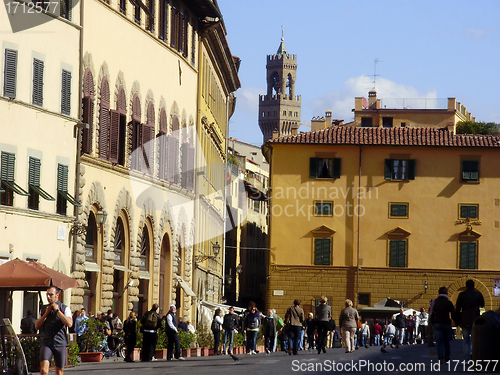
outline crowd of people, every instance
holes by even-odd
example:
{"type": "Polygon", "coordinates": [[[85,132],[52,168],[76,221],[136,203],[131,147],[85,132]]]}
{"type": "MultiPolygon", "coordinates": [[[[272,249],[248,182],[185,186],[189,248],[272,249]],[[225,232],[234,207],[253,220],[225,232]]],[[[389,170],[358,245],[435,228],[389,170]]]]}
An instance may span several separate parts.
{"type": "Polygon", "coordinates": [[[278,339],[281,344],[281,350],[290,355],[297,355],[299,350],[317,351],[318,354],[325,353],[327,348],[344,347],[346,354],[363,347],[381,346],[382,353],[387,352],[385,347],[397,348],[401,345],[427,344],[429,346],[437,346],[438,357],[439,361],[450,361],[450,341],[453,337],[452,320],[460,326],[464,343],[463,353],[466,360],[470,359],[472,348],[471,334],[473,321],[480,313],[479,309],[485,305],[483,295],[475,289],[474,280],[467,280],[465,290],[459,294],[456,306],[449,300],[446,287],[439,288],[438,296],[430,301],[428,313],[424,306],[417,310],[401,308],[394,318],[378,319],[362,319],[351,300],[345,299],[345,306],[340,315],[338,330],[326,297],[322,296],[314,312],[310,312],[306,317],[300,300],[296,299],[291,307],[287,309],[283,320],[274,309],[269,309],[266,315],[258,311],[254,302],[250,302],[247,310],[241,316],[235,315],[233,307],[224,317],[220,310],[216,311],[212,326],[214,337],[214,350],[215,354],[232,354],[234,332],[241,329],[244,334],[246,345],[246,353],[250,355],[258,353],[256,346],[259,331],[261,332],[266,354],[275,351],[278,339]],[[224,332],[224,342],[220,353],[219,344],[222,332],[224,332]]]}
{"type": "MultiPolygon", "coordinates": [[[[259,353],[256,348],[259,331],[262,332],[266,355],[275,351],[279,339],[281,350],[290,355],[297,355],[299,350],[317,351],[318,354],[325,353],[327,348],[343,347],[348,354],[361,347],[381,346],[384,354],[388,345],[395,349],[400,345],[424,344],[437,345],[438,360],[446,362],[450,360],[450,341],[453,337],[452,320],[461,327],[464,342],[463,351],[465,360],[469,360],[472,352],[472,325],[485,303],[483,295],[475,288],[474,280],[467,280],[465,290],[459,294],[455,305],[449,300],[447,287],[439,287],[438,296],[430,301],[429,314],[424,307],[407,315],[403,309],[392,319],[385,319],[383,323],[376,318],[370,325],[367,319],[362,319],[349,298],[339,316],[339,332],[326,296],[322,296],[314,312],[310,312],[306,318],[299,299],[294,300],[292,305],[286,311],[284,319],[277,315],[274,309],[267,310],[267,315],[260,312],[254,302],[250,302],[246,311],[240,316],[235,314],[233,306],[225,316],[220,309],[216,309],[211,327],[214,338],[214,354],[232,354],[234,334],[240,330],[244,333],[247,354],[251,355],[259,353]]],[[[137,340],[137,318],[135,312],[131,311],[124,323],[109,309],[107,313],[99,312],[95,317],[83,308],[71,314],[70,308],[59,301],[60,289],[52,285],[47,291],[48,304],[41,307],[40,318],[35,319],[31,310],[21,321],[21,333],[34,334],[39,331],[41,336],[41,375],[47,374],[50,361],[54,356],[57,375],[63,374],[68,339],[66,329],[77,334],[77,343],[82,347],[88,319],[100,320],[102,331],[106,338],[107,350],[113,351],[117,343],[113,331],[122,332],[127,350],[125,361],[132,361],[132,352],[137,340]]],[[[142,361],[155,360],[154,353],[158,338],[158,330],[163,326],[168,337],[167,360],[177,359],[182,360],[180,347],[179,330],[194,333],[194,327],[176,316],[176,306],[172,303],[167,314],[162,317],[157,303],[139,319],[143,336],[142,361]]]]}

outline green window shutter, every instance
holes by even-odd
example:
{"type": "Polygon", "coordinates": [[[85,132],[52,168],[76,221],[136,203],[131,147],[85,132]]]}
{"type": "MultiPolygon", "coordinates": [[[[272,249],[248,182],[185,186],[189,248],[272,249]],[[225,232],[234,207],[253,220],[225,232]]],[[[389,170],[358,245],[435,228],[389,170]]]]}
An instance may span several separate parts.
{"type": "Polygon", "coordinates": [[[472,206],[468,206],[469,216],[467,217],[474,218],[478,218],[477,206],[471,205],[472,206]]]}
{"type": "Polygon", "coordinates": [[[71,72],[68,71],[63,69],[62,72],[62,78],[61,101],[61,113],[69,116],[71,113],[71,72]]]}
{"type": "Polygon", "coordinates": [[[310,158],[310,169],[309,178],[317,178],[317,169],[318,159],[316,158],[310,158]]]}
{"type": "Polygon", "coordinates": [[[68,166],[62,165],[63,164],[58,164],[58,175],[57,186],[57,190],[61,192],[67,192],[68,182],[68,166]]]}
{"type": "Polygon", "coordinates": [[[4,96],[10,98],[16,98],[16,89],[17,67],[17,50],[5,49],[4,79],[4,96]]]}
{"type": "Polygon", "coordinates": [[[397,204],[391,204],[390,206],[391,212],[391,216],[399,216],[399,209],[397,204]]]}
{"type": "Polygon", "coordinates": [[[384,174],[385,181],[386,180],[391,180],[392,178],[392,159],[385,159],[384,174]]]}
{"type": "Polygon", "coordinates": [[[43,106],[43,80],[44,62],[38,59],[34,59],[33,64],[33,104],[39,106],[43,106]]]}
{"type": "Polygon", "coordinates": [[[390,242],[390,254],[389,267],[406,267],[406,241],[392,240],[390,242]]]}
{"type": "Polygon", "coordinates": [[[15,154],[5,152],[1,152],[1,180],[9,182],[14,182],[14,178],[15,176],[14,172],[15,164],[15,154]]]}
{"type": "Polygon", "coordinates": [[[415,178],[415,160],[413,159],[409,159],[408,162],[408,180],[414,180],[415,178]]]}
{"type": "Polygon", "coordinates": [[[333,178],[336,179],[340,178],[341,174],[341,158],[334,158],[333,161],[333,178]]]}
{"type": "Polygon", "coordinates": [[[476,263],[477,255],[477,242],[460,242],[460,269],[477,269],[476,263]]]}
{"type": "Polygon", "coordinates": [[[399,216],[406,217],[407,215],[407,206],[406,204],[402,204],[400,205],[399,206],[399,216]]]}
{"type": "Polygon", "coordinates": [[[461,218],[465,218],[469,217],[469,206],[463,205],[460,208],[460,216],[461,218]]]}
{"type": "Polygon", "coordinates": [[[479,179],[479,171],[478,166],[479,168],[479,162],[477,161],[470,161],[470,180],[474,181],[478,181],[479,179]]]}
{"type": "Polygon", "coordinates": [[[41,165],[40,160],[32,157],[30,157],[29,160],[29,185],[31,185],[39,187],[40,185],[40,167],[41,165]]]}
{"type": "Polygon", "coordinates": [[[325,215],[332,215],[332,203],[327,202],[322,204],[322,214],[325,215]]]}
{"type": "Polygon", "coordinates": [[[320,238],[316,238],[315,241],[315,265],[330,265],[331,242],[331,239],[320,238]]]}

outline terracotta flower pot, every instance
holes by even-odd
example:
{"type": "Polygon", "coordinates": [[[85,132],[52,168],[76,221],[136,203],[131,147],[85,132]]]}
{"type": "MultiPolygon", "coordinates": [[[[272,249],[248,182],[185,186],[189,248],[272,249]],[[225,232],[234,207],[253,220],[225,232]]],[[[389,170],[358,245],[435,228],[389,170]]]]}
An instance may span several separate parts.
{"type": "Polygon", "coordinates": [[[209,356],[209,352],[210,348],[202,348],[202,356],[209,356]]]}
{"type": "Polygon", "coordinates": [[[189,349],[182,350],[181,353],[182,357],[186,357],[187,358],[192,356],[192,353],[191,348],[187,348],[189,349]]]}
{"type": "Polygon", "coordinates": [[[81,361],[82,362],[101,362],[102,358],[102,352],[81,352],[83,353],[79,353],[81,361]]]}
{"type": "Polygon", "coordinates": [[[133,352],[132,353],[132,360],[137,361],[141,360],[141,348],[134,348],[133,352]]]}
{"type": "Polygon", "coordinates": [[[166,359],[167,357],[167,349],[156,349],[155,352],[155,358],[158,359],[166,359]]]}

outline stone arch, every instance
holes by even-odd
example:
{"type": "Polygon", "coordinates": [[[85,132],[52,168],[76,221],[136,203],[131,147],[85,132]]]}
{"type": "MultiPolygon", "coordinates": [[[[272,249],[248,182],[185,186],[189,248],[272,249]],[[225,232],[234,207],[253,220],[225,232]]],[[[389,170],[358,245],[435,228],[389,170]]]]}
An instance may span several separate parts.
{"type": "MultiPolygon", "coordinates": [[[[88,68],[91,73],[92,75],[92,77],[96,77],[92,54],[88,52],[87,51],[84,55],[83,60],[83,72],[85,72],[88,68]]],[[[82,87],[79,89],[82,90],[82,95],[83,93],[83,84],[82,87]]]]}
{"type": "Polygon", "coordinates": [[[157,227],[157,235],[160,252],[160,257],[159,262],[161,262],[161,254],[164,236],[168,234],[169,236],[170,253],[168,255],[169,259],[166,260],[170,263],[165,266],[169,269],[164,271],[165,277],[169,279],[164,284],[167,286],[164,290],[166,300],[164,301],[164,306],[168,307],[176,298],[175,291],[176,283],[174,283],[172,279],[173,271],[173,262],[176,253],[175,250],[177,242],[177,235],[173,217],[171,204],[168,202],[164,204],[161,212],[157,227]]]}
{"type": "Polygon", "coordinates": [[[458,294],[463,291],[466,287],[466,281],[470,279],[474,280],[475,287],[478,291],[482,293],[485,301],[485,310],[494,310],[493,300],[492,296],[489,290],[481,280],[474,277],[462,277],[449,285],[448,290],[448,295],[455,305],[455,303],[458,297],[458,294]]]}

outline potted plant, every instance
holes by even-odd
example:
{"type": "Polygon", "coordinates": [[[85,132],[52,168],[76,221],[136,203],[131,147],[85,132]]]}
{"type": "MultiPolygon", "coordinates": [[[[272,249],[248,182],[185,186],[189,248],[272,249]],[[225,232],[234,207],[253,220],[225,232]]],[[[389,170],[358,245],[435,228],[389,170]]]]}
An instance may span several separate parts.
{"type": "Polygon", "coordinates": [[[213,350],[214,341],[213,334],[207,329],[209,328],[203,328],[203,326],[199,325],[198,326],[196,331],[197,333],[197,340],[198,344],[202,349],[202,355],[204,356],[208,356],[210,352],[210,348],[212,348],[212,352],[213,350]]]}
{"type": "Polygon", "coordinates": [[[157,330],[158,339],[155,350],[155,358],[158,359],[166,359],[167,357],[168,338],[165,329],[165,322],[162,322],[162,326],[157,330]]]}
{"type": "Polygon", "coordinates": [[[179,333],[180,347],[181,345],[182,355],[184,357],[190,357],[192,356],[191,351],[191,345],[194,340],[193,334],[185,332],[184,330],[180,330],[179,333]]]}
{"type": "Polygon", "coordinates": [[[102,353],[100,350],[101,347],[106,338],[105,334],[103,333],[104,323],[94,318],[90,318],[85,321],[86,329],[83,334],[82,343],[82,350],[80,353],[80,357],[82,362],[100,362],[102,358],[102,353]]]}

